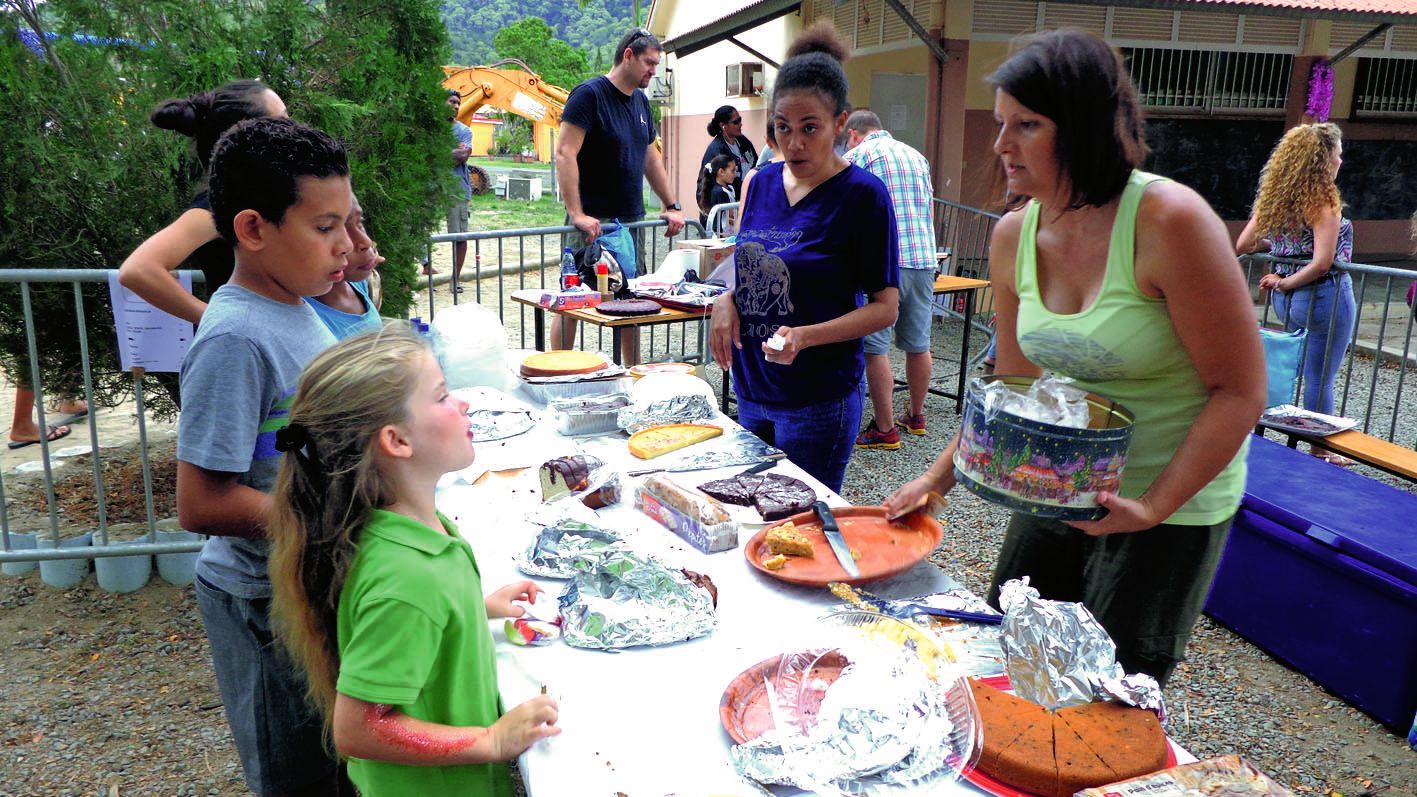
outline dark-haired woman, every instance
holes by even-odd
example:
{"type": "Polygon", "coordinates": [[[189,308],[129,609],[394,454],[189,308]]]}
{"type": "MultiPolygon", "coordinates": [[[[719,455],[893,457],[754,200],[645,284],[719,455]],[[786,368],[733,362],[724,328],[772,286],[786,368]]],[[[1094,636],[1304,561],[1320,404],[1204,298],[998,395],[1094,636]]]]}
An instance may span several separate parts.
{"type": "MultiPolygon", "coordinates": [[[[231,278],[234,257],[232,247],[220,240],[212,219],[210,203],[205,188],[195,196],[187,210],[168,226],[149,237],[124,261],[119,272],[119,282],[158,308],[196,325],[207,304],[183,288],[172,273],[186,261],[202,269],[208,296],[231,278]]],[[[238,80],[190,97],[164,100],[149,117],[156,127],[175,131],[193,140],[198,159],[205,172],[216,142],[227,129],[245,119],[286,116],[286,105],[276,93],[258,80],[238,80]]]]}
{"type": "Polygon", "coordinates": [[[784,161],[768,165],[756,175],[742,210],[735,257],[736,290],[719,298],[713,310],[711,345],[717,363],[731,372],[739,403],[739,423],[784,451],[793,461],[834,491],[839,491],[858,428],[864,400],[864,335],[893,324],[898,306],[895,224],[890,198],[880,180],[834,153],[834,142],[845,126],[847,83],[840,61],[846,51],[829,22],[808,28],[792,46],[776,80],[769,108],[784,161]]]}
{"type": "Polygon", "coordinates": [[[725,105],[718,108],[707,126],[707,132],[713,137],[701,160],[701,169],[708,165],[716,156],[727,155],[737,161],[737,177],[733,183],[734,195],[741,196],[742,177],[757,164],[758,156],[753,144],[743,133],[743,116],[731,105],[725,105]]]}
{"type": "MultiPolygon", "coordinates": [[[[999,222],[992,237],[990,259],[997,314],[997,372],[1038,377],[1045,369],[1073,378],[1077,386],[1119,401],[1136,414],[1133,436],[1119,494],[1101,493],[1098,502],[1109,511],[1102,520],[1069,524],[1016,513],[1011,520],[993,577],[991,601],[1004,581],[1026,575],[1045,598],[1084,602],[1111,635],[1126,671],[1150,673],[1164,683],[1179,660],[1208,592],[1244,484],[1246,440],[1265,403],[1265,369],[1249,293],[1221,222],[1200,195],[1183,186],[1137,170],[1146,152],[1135,91],[1117,54],[1098,38],[1066,29],[1032,38],[988,79],[995,88],[996,149],[1009,195],[1028,199],[999,222]]],[[[893,511],[908,507],[928,490],[946,491],[953,486],[953,442],[925,474],[904,486],[885,502],[893,511]]]]}

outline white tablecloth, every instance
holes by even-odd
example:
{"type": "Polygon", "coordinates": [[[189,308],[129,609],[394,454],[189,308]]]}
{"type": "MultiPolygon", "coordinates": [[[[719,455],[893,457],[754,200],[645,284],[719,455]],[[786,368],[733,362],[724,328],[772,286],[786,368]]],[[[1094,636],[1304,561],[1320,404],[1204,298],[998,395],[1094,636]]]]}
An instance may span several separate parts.
{"type": "MultiPolygon", "coordinates": [[[[741,548],[760,526],[744,526],[738,549],[705,555],[633,508],[633,478],[620,505],[599,511],[602,525],[622,533],[635,549],[657,555],[665,562],[710,575],[718,589],[718,630],[706,637],[665,647],[637,648],[615,653],[575,649],[559,641],[549,647],[527,648],[507,644],[497,622],[499,688],[506,708],[538,694],[543,683],[559,699],[561,735],[538,743],[519,760],[528,791],[534,797],[573,797],[623,794],[640,797],[747,794],[732,772],[727,753],[732,742],[720,724],[719,703],[726,686],[739,672],[775,654],[811,646],[813,621],[841,602],[824,589],[789,585],[762,575],[747,564],[741,548]]],[[[622,436],[579,441],[558,436],[545,421],[522,437],[477,444],[478,462],[460,477],[446,477],[437,496],[440,509],[454,519],[476,553],[486,591],[524,577],[513,565],[513,556],[529,547],[540,528],[524,518],[541,500],[536,466],[552,457],[586,450],[625,470],[646,465],[629,455],[622,436]],[[473,486],[467,483],[486,467],[531,466],[521,476],[473,486]]],[[[890,598],[912,597],[959,586],[936,567],[924,561],[905,574],[869,586],[872,592],[890,598]]],[[[847,503],[786,459],[772,470],[804,480],[833,506],[847,503]]],[[[692,486],[743,470],[739,467],[670,475],[692,486]]],[[[537,579],[554,601],[565,582],[537,579]]]]}

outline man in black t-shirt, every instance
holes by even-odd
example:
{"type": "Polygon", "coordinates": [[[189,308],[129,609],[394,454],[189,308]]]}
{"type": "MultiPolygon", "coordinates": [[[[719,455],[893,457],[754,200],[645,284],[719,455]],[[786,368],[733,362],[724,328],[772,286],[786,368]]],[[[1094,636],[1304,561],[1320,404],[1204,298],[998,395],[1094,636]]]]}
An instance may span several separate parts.
{"type": "MultiPolygon", "coordinates": [[[[677,235],[684,225],[682,207],[674,196],[664,162],[654,147],[657,132],[647,97],[643,91],[653,77],[663,54],[662,44],[651,32],[638,27],[625,35],[618,44],[613,67],[607,75],[594,77],[576,87],[569,96],[562,114],[556,152],[559,185],[567,213],[567,220],[578,232],[567,236],[566,245],[575,249],[600,236],[602,223],[614,220],[624,223],[641,220],[644,215],[642,183],[645,178],[664,204],[660,216],[668,222],[667,237],[677,235]]],[[[552,324],[552,348],[569,348],[574,339],[576,322],[556,316],[552,324]]],[[[625,335],[622,359],[627,366],[638,363],[638,335],[625,335]]],[[[635,230],[636,263],[622,264],[627,272],[644,273],[643,236],[635,230]]]]}

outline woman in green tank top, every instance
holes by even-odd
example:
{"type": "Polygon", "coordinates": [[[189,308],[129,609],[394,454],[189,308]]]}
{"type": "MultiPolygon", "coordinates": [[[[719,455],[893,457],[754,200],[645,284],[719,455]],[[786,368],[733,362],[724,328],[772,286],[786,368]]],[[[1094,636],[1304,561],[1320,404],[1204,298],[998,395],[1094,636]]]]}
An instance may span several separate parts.
{"type": "MultiPolygon", "coordinates": [[[[1129,672],[1148,672],[1164,682],[1178,660],[1203,603],[1243,487],[1245,443],[1265,401],[1264,363],[1249,294],[1222,223],[1202,197],[1184,186],[1136,170],[1147,153],[1136,95],[1119,56],[1103,41],[1078,31],[1053,31],[1030,39],[987,80],[996,88],[994,145],[1013,210],[997,224],[991,242],[990,264],[997,319],[997,373],[1038,376],[1046,369],[1073,378],[1078,386],[1124,403],[1137,417],[1120,492],[1099,496],[1109,513],[1100,521],[1065,523],[1014,514],[996,566],[991,601],[1004,581],[1026,575],[1045,598],[1084,602],[1115,639],[1119,660],[1129,672]]],[[[927,491],[953,488],[953,442],[928,470],[886,501],[887,508],[908,507],[927,491]]]]}

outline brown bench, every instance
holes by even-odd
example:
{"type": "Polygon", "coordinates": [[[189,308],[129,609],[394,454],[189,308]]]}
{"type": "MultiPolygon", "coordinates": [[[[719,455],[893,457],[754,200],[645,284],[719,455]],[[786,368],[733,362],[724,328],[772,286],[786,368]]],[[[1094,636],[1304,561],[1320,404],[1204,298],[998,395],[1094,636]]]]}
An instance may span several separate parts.
{"type": "Polygon", "coordinates": [[[1265,426],[1261,423],[1263,428],[1287,435],[1289,447],[1294,448],[1299,441],[1307,442],[1316,447],[1336,453],[1394,475],[1417,482],[1417,451],[1410,449],[1356,430],[1347,430],[1323,437],[1303,434],[1265,426]]]}

